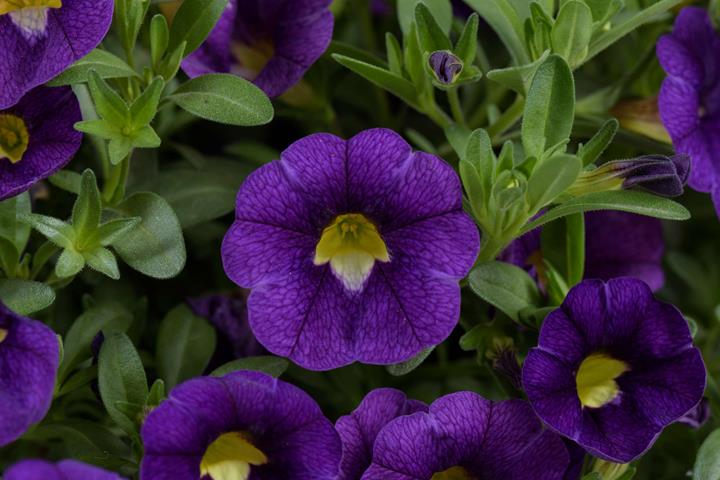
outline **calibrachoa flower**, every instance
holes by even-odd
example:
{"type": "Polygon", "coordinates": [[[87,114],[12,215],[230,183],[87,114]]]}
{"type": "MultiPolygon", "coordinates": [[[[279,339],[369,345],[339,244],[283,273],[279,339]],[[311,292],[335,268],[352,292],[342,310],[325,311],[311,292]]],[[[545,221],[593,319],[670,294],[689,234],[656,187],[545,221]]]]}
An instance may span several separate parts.
{"type": "Polygon", "coordinates": [[[115,473],[74,460],[64,460],[55,464],[42,460],[25,460],[14,465],[5,472],[3,478],[6,480],[123,480],[123,477],[115,473]]]}
{"type": "Polygon", "coordinates": [[[368,393],[361,403],[351,414],[339,418],[335,427],[342,440],[342,457],[339,480],[359,480],[372,461],[373,445],[378,434],[384,426],[397,417],[418,412],[427,412],[428,408],[424,403],[408,399],[403,392],[389,388],[380,388],[368,393]]]}
{"type": "Polygon", "coordinates": [[[297,387],[258,372],[239,371],[220,378],[202,377],[190,380],[173,389],[169,397],[148,415],[142,429],[145,453],[141,467],[141,480],[248,480],[275,480],[284,479],[307,480],[330,480],[336,478],[341,454],[340,440],[331,423],[326,419],[313,399],[297,387]]]}
{"type": "Polygon", "coordinates": [[[442,397],[434,402],[427,413],[421,412],[397,418],[384,427],[377,436],[373,450],[373,463],[363,476],[362,480],[469,480],[477,478],[492,480],[556,480],[562,478],[568,466],[568,453],[560,437],[544,429],[527,402],[519,400],[492,402],[472,392],[460,392],[442,397]]]}
{"type": "Polygon", "coordinates": [[[705,8],[688,7],[682,10],[676,20],[673,32],[660,38],[657,47],[657,55],[668,76],[663,83],[659,99],[660,115],[677,151],[691,155],[693,166],[689,181],[690,186],[698,191],[711,193],[717,210],[720,211],[720,35],[716,34],[705,8]]]}
{"type": "Polygon", "coordinates": [[[67,164],[80,147],[82,135],[73,128],[73,124],[82,119],[78,102],[70,87],[51,88],[39,87],[27,93],[16,105],[0,111],[0,200],[11,197],[29,189],[34,183],[51,175],[67,164]]]}
{"type": "Polygon", "coordinates": [[[100,43],[109,29],[113,13],[114,0],[0,0],[0,86],[0,111],[17,103],[24,94],[33,88],[50,80],[76,61],[86,55],[100,43]]]}
{"type": "Polygon", "coordinates": [[[259,341],[271,352],[286,357],[309,369],[330,369],[356,361],[378,364],[398,363],[445,339],[458,321],[460,305],[459,280],[467,274],[479,251],[479,234],[473,221],[463,212],[460,182],[452,168],[440,158],[413,150],[398,134],[386,129],[367,130],[347,141],[328,134],[314,134],[292,144],[278,160],[257,170],[243,184],[237,198],[236,220],[223,241],[222,254],[226,274],[238,285],[253,289],[248,300],[250,325],[259,341]]]}
{"type": "Polygon", "coordinates": [[[558,432],[574,440],[595,456],[617,463],[628,463],[644,453],[653,443],[665,426],[680,418],[701,400],[705,385],[705,368],[699,350],[694,347],[686,320],[674,306],[657,301],[646,284],[636,278],[618,278],[605,283],[599,280],[587,280],[571,289],[561,307],[548,315],[541,328],[538,347],[531,350],[524,364],[523,383],[532,406],[543,421],[558,432]]]}
{"type": "Polygon", "coordinates": [[[265,352],[264,348],[258,343],[249,327],[246,302],[244,298],[224,295],[211,295],[203,297],[188,299],[188,303],[196,315],[206,318],[220,333],[219,340],[226,343],[234,358],[240,358],[260,355],[265,352]]]}
{"type": "MultiPolygon", "coordinates": [[[[600,211],[585,213],[586,248],[585,278],[597,278],[605,280],[623,276],[630,276],[643,280],[654,290],[660,289],[664,283],[664,273],[662,269],[662,259],[664,252],[664,246],[661,221],[655,218],[617,211],[600,211]]],[[[541,229],[536,229],[515,240],[500,256],[501,260],[529,270],[534,275],[544,268],[541,247],[541,229]]]]}
{"type": "Polygon", "coordinates": [[[59,359],[59,346],[57,337],[52,330],[40,322],[15,314],[0,303],[0,446],[7,445],[21,436],[29,427],[42,419],[49,409],[52,399],[59,359]]]}
{"type": "Polygon", "coordinates": [[[313,63],[326,51],[332,36],[334,19],[328,7],[332,0],[230,0],[225,12],[204,44],[183,62],[182,68],[191,77],[213,72],[233,73],[252,81],[270,97],[277,97],[296,84],[313,63]]]}

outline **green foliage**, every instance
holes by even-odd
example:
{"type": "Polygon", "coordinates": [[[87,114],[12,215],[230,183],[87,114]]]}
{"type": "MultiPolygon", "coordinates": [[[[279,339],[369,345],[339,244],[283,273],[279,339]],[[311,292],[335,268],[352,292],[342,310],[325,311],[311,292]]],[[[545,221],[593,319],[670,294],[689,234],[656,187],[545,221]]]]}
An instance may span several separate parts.
{"type": "Polygon", "coordinates": [[[177,49],[184,43],[184,56],[191,54],[200,46],[210,33],[227,6],[228,0],[187,0],[182,3],[175,16],[169,35],[169,47],[171,51],[177,49]]]}
{"type": "Polygon", "coordinates": [[[286,371],[289,366],[289,361],[281,357],[267,356],[258,356],[256,357],[248,357],[234,360],[223,365],[214,370],[210,375],[219,377],[236,371],[243,370],[259,371],[275,377],[279,377],[286,371]]]}
{"type": "Polygon", "coordinates": [[[693,471],[693,480],[716,480],[720,479],[720,429],[711,433],[705,440],[699,449],[693,471]]]}
{"type": "Polygon", "coordinates": [[[471,272],[468,278],[470,287],[479,297],[500,310],[514,320],[518,322],[520,312],[529,307],[537,306],[540,301],[540,294],[534,280],[523,270],[513,265],[502,262],[490,262],[477,265],[471,272]]]}

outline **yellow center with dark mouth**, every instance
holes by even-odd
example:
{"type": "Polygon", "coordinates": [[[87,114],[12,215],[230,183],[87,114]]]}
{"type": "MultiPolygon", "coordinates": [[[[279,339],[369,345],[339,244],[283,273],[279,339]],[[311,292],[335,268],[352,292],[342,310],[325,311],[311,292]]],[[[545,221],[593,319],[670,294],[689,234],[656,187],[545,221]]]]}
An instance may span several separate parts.
{"type": "Polygon", "coordinates": [[[0,114],[0,160],[5,158],[9,159],[11,163],[17,163],[22,159],[29,145],[29,133],[25,122],[19,117],[9,114],[0,114]]]}
{"type": "Polygon", "coordinates": [[[201,460],[200,471],[200,477],[207,475],[214,480],[247,480],[250,475],[251,467],[263,465],[269,461],[266,455],[252,444],[245,435],[239,432],[230,432],[220,436],[210,444],[201,460]]]}
{"type": "Polygon", "coordinates": [[[390,262],[387,248],[375,225],[362,214],[344,214],[338,216],[329,226],[324,229],[317,245],[313,264],[320,266],[329,263],[332,270],[336,277],[341,280],[346,288],[351,291],[360,291],[371,272],[376,260],[382,262],[390,262]]]}
{"type": "Polygon", "coordinates": [[[62,8],[62,0],[0,0],[0,15],[1,15],[27,8],[62,8]]]}
{"type": "Polygon", "coordinates": [[[629,366],[625,363],[602,353],[594,353],[585,358],[581,364],[576,375],[576,383],[578,396],[583,407],[599,408],[611,402],[619,395],[620,391],[616,379],[629,370],[629,366]]]}
{"type": "Polygon", "coordinates": [[[448,469],[442,472],[437,473],[432,476],[432,480],[473,480],[474,478],[464,468],[457,466],[448,469]]]}
{"type": "Polygon", "coordinates": [[[234,72],[246,79],[251,81],[255,79],[265,67],[274,54],[274,47],[271,41],[262,40],[250,45],[238,42],[233,42],[231,46],[232,53],[239,65],[234,68],[234,72]]]}

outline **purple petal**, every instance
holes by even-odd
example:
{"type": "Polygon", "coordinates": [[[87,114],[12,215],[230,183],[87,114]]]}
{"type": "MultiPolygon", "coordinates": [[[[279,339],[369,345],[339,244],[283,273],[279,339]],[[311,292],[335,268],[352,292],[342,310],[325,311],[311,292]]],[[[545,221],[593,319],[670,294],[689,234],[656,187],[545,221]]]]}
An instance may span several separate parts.
{"type": "Polygon", "coordinates": [[[124,480],[118,474],[74,460],[63,460],[56,464],[51,463],[43,460],[24,460],[10,467],[5,473],[3,478],[6,480],[74,480],[78,479],[87,480],[124,480]]]}

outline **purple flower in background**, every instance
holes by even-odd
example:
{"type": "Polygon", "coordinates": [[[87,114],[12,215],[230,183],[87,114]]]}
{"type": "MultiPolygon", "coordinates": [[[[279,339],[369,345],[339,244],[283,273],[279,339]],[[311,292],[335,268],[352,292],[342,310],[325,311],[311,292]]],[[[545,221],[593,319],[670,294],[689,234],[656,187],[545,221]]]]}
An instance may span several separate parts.
{"type": "Polygon", "coordinates": [[[244,298],[238,296],[216,295],[210,295],[203,297],[186,300],[196,315],[206,318],[220,333],[219,339],[227,343],[232,353],[233,358],[241,358],[265,354],[265,350],[257,341],[249,327],[246,302],[244,298]]]}
{"type": "Polygon", "coordinates": [[[399,363],[446,339],[458,321],[460,305],[459,280],[467,274],[479,251],[479,234],[473,221],[463,212],[461,186],[455,171],[440,158],[413,150],[398,134],[386,129],[367,130],[347,141],[328,134],[315,134],[293,143],[281,156],[281,160],[267,164],[248,177],[237,196],[236,220],[223,241],[222,254],[225,271],[237,285],[253,289],[248,300],[249,322],[258,340],[272,353],[290,358],[303,367],[317,370],[334,368],[357,361],[376,364],[399,363]]]}
{"type": "Polygon", "coordinates": [[[113,13],[114,0],[16,0],[0,2],[0,86],[0,111],[17,103],[27,91],[52,79],[73,63],[86,55],[102,41],[110,26],[113,13]]]}
{"type": "Polygon", "coordinates": [[[687,7],[682,10],[676,20],[673,32],[660,38],[657,47],[657,54],[661,64],[668,76],[663,82],[659,98],[660,116],[673,142],[676,151],[690,155],[693,165],[689,180],[690,186],[696,190],[711,193],[716,209],[720,214],[720,36],[714,30],[705,8],[687,7]]]}
{"type": "Polygon", "coordinates": [[[225,12],[204,44],[183,61],[182,68],[189,76],[194,77],[208,73],[233,73],[252,81],[270,97],[277,97],[296,84],[313,63],[325,52],[332,38],[334,19],[328,7],[332,0],[230,0],[225,12]]]}
{"type": "Polygon", "coordinates": [[[14,196],[27,190],[38,181],[51,175],[67,164],[80,147],[82,135],[73,128],[74,123],[82,119],[78,101],[69,87],[52,88],[38,87],[25,95],[16,105],[4,110],[0,110],[0,200],[14,196]]]}
{"type": "Polygon", "coordinates": [[[680,418],[700,401],[705,387],[706,374],[700,351],[694,347],[686,320],[674,306],[657,301],[646,284],[636,278],[618,278],[605,283],[599,280],[586,280],[570,290],[561,307],[548,315],[541,328],[538,346],[530,351],[523,367],[523,383],[531,404],[540,418],[553,429],[575,441],[593,455],[612,462],[627,463],[639,457],[652,445],[664,427],[680,418]]]}
{"type": "Polygon", "coordinates": [[[434,402],[427,413],[422,412],[396,418],[381,430],[376,439],[373,451],[373,463],[363,476],[362,480],[436,480],[440,479],[541,480],[556,480],[562,478],[568,465],[568,453],[560,437],[544,429],[527,402],[519,400],[492,402],[472,392],[460,392],[442,397],[434,402]]]}
{"type": "Polygon", "coordinates": [[[0,446],[6,445],[17,439],[32,425],[43,419],[51,404],[59,360],[59,346],[57,337],[52,330],[40,322],[15,314],[0,303],[0,446]]]}
{"type": "Polygon", "coordinates": [[[408,399],[403,392],[389,388],[379,388],[367,394],[361,403],[351,414],[339,418],[335,426],[342,440],[342,457],[339,480],[359,480],[372,462],[373,445],[378,434],[384,426],[397,417],[418,412],[427,412],[428,408],[423,402],[408,399]]]}
{"type": "Polygon", "coordinates": [[[676,421],[692,428],[697,429],[701,428],[711,417],[711,409],[709,400],[707,398],[703,398],[696,406],[676,421]]]}
{"type": "Polygon", "coordinates": [[[74,460],[64,460],[57,463],[56,464],[42,460],[24,460],[10,467],[4,474],[4,480],[123,480],[123,477],[115,473],[74,460]]]}
{"type": "Polygon", "coordinates": [[[141,480],[251,479],[256,480],[294,479],[299,480],[332,480],[337,476],[341,453],[340,440],[332,425],[311,397],[297,387],[259,372],[239,371],[220,377],[202,377],[190,380],[173,389],[168,399],[164,401],[147,416],[142,431],[145,453],[141,466],[141,480]]]}
{"type": "MultiPolygon", "coordinates": [[[[655,218],[617,211],[599,211],[585,213],[586,241],[586,253],[585,278],[599,278],[603,280],[625,276],[634,277],[644,281],[655,291],[664,285],[664,274],[661,263],[664,252],[664,245],[661,221],[655,218]]],[[[528,270],[535,276],[544,269],[540,240],[541,228],[529,232],[516,240],[500,255],[500,260],[507,262],[528,270]]]]}

